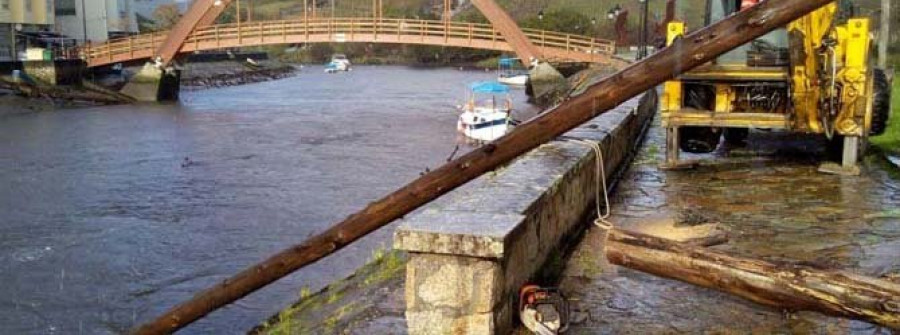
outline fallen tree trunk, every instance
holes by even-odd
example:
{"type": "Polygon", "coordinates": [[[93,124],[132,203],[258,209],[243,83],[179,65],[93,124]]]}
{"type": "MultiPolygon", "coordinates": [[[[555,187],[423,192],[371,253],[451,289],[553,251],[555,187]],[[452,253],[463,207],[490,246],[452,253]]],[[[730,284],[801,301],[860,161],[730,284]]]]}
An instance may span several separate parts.
{"type": "Polygon", "coordinates": [[[832,271],[797,265],[777,264],[760,260],[746,259],[729,256],[723,253],[692,245],[638,233],[614,229],[609,232],[605,253],[611,263],[627,267],[663,277],[674,279],[736,295],[757,303],[783,309],[816,311],[831,315],[859,319],[900,330],[900,284],[841,271],[832,271]]]}
{"type": "Polygon", "coordinates": [[[330,254],[457,187],[490,171],[586,122],[621,103],[682,73],[712,60],[723,53],[784,25],[833,1],[829,0],[783,0],[779,1],[766,1],[678,40],[669,47],[591,86],[585,93],[569,99],[552,109],[518,126],[504,136],[425,174],[407,185],[380,199],[323,232],[295,246],[290,247],[204,291],[137,329],[139,334],[156,334],[173,332],[209,313],[330,254]]]}

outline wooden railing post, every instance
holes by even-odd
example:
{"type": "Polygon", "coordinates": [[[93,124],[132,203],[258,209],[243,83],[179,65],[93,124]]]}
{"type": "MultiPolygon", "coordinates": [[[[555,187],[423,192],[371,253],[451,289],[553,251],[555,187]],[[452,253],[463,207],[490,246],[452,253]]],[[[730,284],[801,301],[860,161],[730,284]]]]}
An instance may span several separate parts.
{"type": "Polygon", "coordinates": [[[264,44],[264,24],[261,20],[259,23],[259,35],[261,45],[263,42],[264,44]]]}
{"type": "Polygon", "coordinates": [[[219,26],[217,25],[215,26],[214,27],[214,35],[215,41],[217,48],[220,47],[220,39],[219,26]]]}
{"type": "Polygon", "coordinates": [[[287,41],[287,21],[285,20],[281,20],[282,39],[284,43],[285,42],[287,41]]]}
{"type": "Polygon", "coordinates": [[[80,54],[80,58],[84,59],[84,61],[90,65],[92,57],[91,56],[90,43],[85,43],[80,47],[76,46],[77,50],[80,54]]]}
{"type": "Polygon", "coordinates": [[[128,40],[128,44],[129,52],[131,58],[134,58],[134,36],[129,36],[128,40]]]}
{"type": "Polygon", "coordinates": [[[469,23],[468,28],[468,43],[471,47],[474,36],[474,25],[473,23],[469,23]]]}
{"type": "Polygon", "coordinates": [[[236,16],[237,36],[237,40],[238,40],[237,44],[240,45],[242,44],[242,22],[241,13],[240,0],[236,0],[236,16]]]}

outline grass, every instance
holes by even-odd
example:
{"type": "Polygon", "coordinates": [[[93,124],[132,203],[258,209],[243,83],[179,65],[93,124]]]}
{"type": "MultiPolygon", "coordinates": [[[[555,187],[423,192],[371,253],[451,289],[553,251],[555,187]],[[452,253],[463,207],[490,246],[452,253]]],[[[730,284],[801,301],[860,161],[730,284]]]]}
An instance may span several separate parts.
{"type": "Polygon", "coordinates": [[[376,249],[373,253],[371,261],[347,278],[333,283],[321,291],[313,292],[305,286],[300,291],[300,300],[269,319],[257,328],[249,332],[253,334],[294,334],[333,333],[337,326],[348,321],[366,307],[368,302],[363,303],[370,292],[386,281],[402,277],[405,269],[406,261],[405,253],[395,250],[376,249]]]}
{"type": "Polygon", "coordinates": [[[900,154],[900,78],[897,77],[897,73],[895,73],[895,78],[893,82],[892,93],[892,112],[885,133],[879,136],[871,138],[871,144],[885,152],[896,154],[900,154]]]}

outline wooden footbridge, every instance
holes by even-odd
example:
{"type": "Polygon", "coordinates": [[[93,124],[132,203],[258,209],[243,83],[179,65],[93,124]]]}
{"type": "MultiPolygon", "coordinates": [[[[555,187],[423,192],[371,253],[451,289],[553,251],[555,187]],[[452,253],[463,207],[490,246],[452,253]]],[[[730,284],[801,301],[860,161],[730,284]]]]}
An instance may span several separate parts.
{"type": "MultiPolygon", "coordinates": [[[[616,47],[614,41],[558,32],[519,28],[515,21],[492,0],[473,0],[472,4],[489,19],[489,24],[450,21],[449,4],[445,1],[446,11],[443,20],[428,20],[393,18],[385,18],[379,9],[381,0],[375,0],[374,14],[370,17],[313,17],[306,13],[300,18],[294,19],[242,22],[239,15],[236,23],[224,24],[212,24],[231,2],[230,0],[196,0],[172,30],[145,34],[110,40],[105,43],[82,46],[81,54],[90,67],[152,59],[162,66],[168,66],[178,54],[206,50],[247,47],[276,44],[317,43],[349,43],[353,42],[411,44],[457,47],[513,52],[528,65],[534,61],[612,63],[619,62],[613,56],[616,47]]],[[[240,13],[240,0],[236,2],[240,13]]]]}
{"type": "MultiPolygon", "coordinates": [[[[504,36],[489,24],[485,24],[431,20],[359,18],[320,18],[316,19],[278,20],[214,25],[198,28],[189,34],[178,52],[183,53],[207,50],[278,44],[311,43],[348,43],[353,42],[415,44],[471,48],[511,52],[515,51],[504,36]]],[[[608,63],[615,50],[614,42],[589,37],[541,30],[523,29],[524,33],[537,48],[539,59],[556,62],[581,62],[608,63]]],[[[166,41],[169,31],[139,35],[111,40],[106,43],[84,46],[82,56],[91,67],[153,58],[166,41]]]]}

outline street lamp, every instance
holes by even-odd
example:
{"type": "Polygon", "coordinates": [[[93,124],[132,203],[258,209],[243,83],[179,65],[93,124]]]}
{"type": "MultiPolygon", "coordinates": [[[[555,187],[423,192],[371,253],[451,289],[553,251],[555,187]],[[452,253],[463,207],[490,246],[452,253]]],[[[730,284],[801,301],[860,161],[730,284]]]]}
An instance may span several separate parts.
{"type": "Polygon", "coordinates": [[[649,7],[649,0],[638,0],[642,7],[640,25],[640,37],[639,48],[637,58],[638,60],[642,59],[647,56],[648,50],[647,46],[648,42],[648,30],[647,23],[648,25],[649,7]]]}
{"type": "Polygon", "coordinates": [[[539,20],[543,20],[544,16],[544,14],[543,10],[541,10],[538,12],[538,16],[537,16],[539,20]]]}
{"type": "Polygon", "coordinates": [[[617,4],[607,12],[607,17],[609,20],[613,20],[620,14],[622,10],[620,6],[620,5],[617,4]]]}

